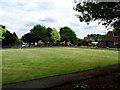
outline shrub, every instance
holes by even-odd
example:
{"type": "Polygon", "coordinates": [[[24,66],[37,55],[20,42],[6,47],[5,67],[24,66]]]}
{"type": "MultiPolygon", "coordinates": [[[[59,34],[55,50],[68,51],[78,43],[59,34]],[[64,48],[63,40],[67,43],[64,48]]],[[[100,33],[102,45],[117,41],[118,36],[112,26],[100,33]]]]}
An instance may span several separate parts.
{"type": "Polygon", "coordinates": [[[116,76],[119,81],[120,81],[120,73],[118,73],[117,76],[116,76]]]}
{"type": "Polygon", "coordinates": [[[89,90],[89,86],[87,84],[81,83],[79,84],[77,84],[73,86],[73,90],[89,90]]]}

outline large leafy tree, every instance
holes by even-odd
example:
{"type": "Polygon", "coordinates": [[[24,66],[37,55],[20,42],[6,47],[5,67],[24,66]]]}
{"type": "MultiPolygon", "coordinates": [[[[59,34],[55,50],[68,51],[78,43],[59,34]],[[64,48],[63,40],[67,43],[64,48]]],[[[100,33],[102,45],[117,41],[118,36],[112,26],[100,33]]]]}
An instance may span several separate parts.
{"type": "Polygon", "coordinates": [[[47,46],[49,41],[49,43],[55,43],[56,41],[60,41],[60,35],[58,31],[54,28],[52,28],[48,27],[47,30],[47,32],[44,38],[45,46],[47,46]]]}
{"type": "Polygon", "coordinates": [[[12,46],[16,41],[16,37],[11,33],[9,32],[11,31],[6,30],[5,34],[4,32],[2,36],[5,38],[2,39],[2,43],[3,45],[12,46]]]}
{"type": "Polygon", "coordinates": [[[90,21],[100,20],[102,21],[101,23],[107,27],[109,25],[115,28],[115,27],[120,28],[120,1],[118,2],[82,2],[76,3],[76,5],[74,9],[75,10],[80,13],[76,16],[80,19],[81,22],[83,22],[83,21],[88,23],[88,25],[90,21]]]}
{"type": "Polygon", "coordinates": [[[5,27],[6,26],[0,25],[0,40],[4,39],[4,38],[3,34],[6,32],[5,27]]]}
{"type": "Polygon", "coordinates": [[[21,44],[21,42],[18,38],[17,34],[15,33],[16,32],[12,33],[9,31],[5,29],[7,28],[3,25],[0,25],[0,39],[2,39],[2,45],[5,46],[3,45],[7,46],[11,46],[14,45],[21,44]]]}
{"type": "Polygon", "coordinates": [[[23,42],[28,43],[29,43],[29,45],[33,42],[35,41],[33,39],[31,33],[26,33],[28,34],[24,34],[21,39],[23,42]]]}
{"type": "Polygon", "coordinates": [[[53,29],[49,27],[50,28],[47,28],[48,33],[49,41],[56,42],[56,41],[60,41],[61,38],[59,33],[54,27],[53,29]]]}
{"type": "Polygon", "coordinates": [[[17,34],[14,32],[13,34],[17,41],[18,37],[17,34]]]}
{"type": "Polygon", "coordinates": [[[66,26],[67,27],[64,27],[60,28],[60,31],[61,41],[67,41],[68,43],[68,41],[73,43],[76,39],[76,35],[74,31],[70,28],[66,26]]]}
{"type": "Polygon", "coordinates": [[[46,27],[39,24],[37,25],[35,25],[30,31],[30,32],[32,36],[36,43],[37,41],[37,44],[39,40],[46,41],[47,31],[46,27]]]}
{"type": "Polygon", "coordinates": [[[13,35],[15,38],[16,39],[15,44],[16,45],[22,44],[22,40],[20,40],[15,32],[14,31],[13,35]]]}

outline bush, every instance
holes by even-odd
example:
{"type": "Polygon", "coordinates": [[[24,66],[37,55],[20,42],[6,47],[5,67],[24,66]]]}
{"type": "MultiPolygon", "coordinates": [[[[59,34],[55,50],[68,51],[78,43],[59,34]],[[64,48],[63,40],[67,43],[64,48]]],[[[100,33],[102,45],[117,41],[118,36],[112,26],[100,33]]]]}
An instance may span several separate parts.
{"type": "Polygon", "coordinates": [[[116,76],[119,81],[120,81],[120,73],[118,73],[117,76],[116,76]]]}
{"type": "Polygon", "coordinates": [[[81,83],[79,84],[77,84],[73,86],[73,90],[89,90],[89,86],[87,84],[81,83]]]}

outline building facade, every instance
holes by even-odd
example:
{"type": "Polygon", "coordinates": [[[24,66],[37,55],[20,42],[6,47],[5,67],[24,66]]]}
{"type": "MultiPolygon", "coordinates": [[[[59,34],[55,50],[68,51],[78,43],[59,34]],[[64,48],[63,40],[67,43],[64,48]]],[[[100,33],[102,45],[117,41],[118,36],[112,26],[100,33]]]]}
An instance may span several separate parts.
{"type": "Polygon", "coordinates": [[[111,48],[119,47],[120,45],[120,36],[118,35],[116,35],[112,32],[114,31],[109,31],[105,36],[104,40],[100,41],[99,40],[98,47],[103,48],[108,48],[106,47],[111,48]]]}

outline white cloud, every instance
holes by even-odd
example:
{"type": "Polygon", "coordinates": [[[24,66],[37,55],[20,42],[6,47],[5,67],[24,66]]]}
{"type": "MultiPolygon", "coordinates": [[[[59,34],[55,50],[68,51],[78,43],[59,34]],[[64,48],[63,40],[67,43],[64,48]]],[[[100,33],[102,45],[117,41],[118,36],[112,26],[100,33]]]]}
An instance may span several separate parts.
{"type": "Polygon", "coordinates": [[[80,23],[78,19],[75,15],[76,13],[78,13],[73,10],[74,0],[38,0],[1,0],[0,3],[0,24],[2,24],[6,25],[7,29],[12,32],[16,31],[19,36],[20,37],[31,29],[34,25],[38,24],[42,24],[48,27],[53,27],[59,29],[60,27],[67,26],[71,27],[76,33],[78,37],[82,38],[88,34],[91,33],[100,33],[104,34],[104,30],[105,30],[103,26],[102,25],[98,26],[99,25],[95,22],[91,22],[89,26],[85,23],[80,23]]]}

